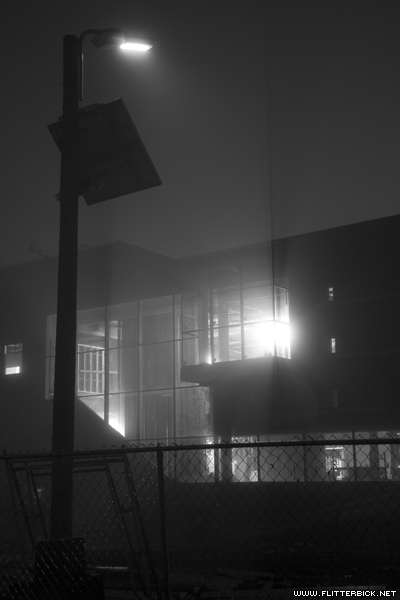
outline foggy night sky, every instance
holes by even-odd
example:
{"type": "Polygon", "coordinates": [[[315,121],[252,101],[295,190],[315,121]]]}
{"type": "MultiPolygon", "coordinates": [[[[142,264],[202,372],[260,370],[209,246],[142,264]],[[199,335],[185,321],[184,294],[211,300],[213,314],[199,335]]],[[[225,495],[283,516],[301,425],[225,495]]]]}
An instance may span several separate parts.
{"type": "Polygon", "coordinates": [[[120,240],[173,257],[194,255],[286,236],[400,213],[399,195],[400,85],[399,1],[391,0],[282,1],[274,0],[39,0],[4,2],[1,62],[1,173],[0,266],[28,261],[28,243],[34,240],[46,255],[58,254],[59,207],[54,195],[59,191],[60,154],[46,126],[62,115],[62,41],[65,34],[79,35],[84,29],[118,27],[128,34],[147,34],[157,39],[157,45],[146,54],[97,51],[87,38],[85,44],[84,106],[122,97],[162,180],[163,186],[90,207],[80,200],[79,242],[89,246],[120,240]]]}

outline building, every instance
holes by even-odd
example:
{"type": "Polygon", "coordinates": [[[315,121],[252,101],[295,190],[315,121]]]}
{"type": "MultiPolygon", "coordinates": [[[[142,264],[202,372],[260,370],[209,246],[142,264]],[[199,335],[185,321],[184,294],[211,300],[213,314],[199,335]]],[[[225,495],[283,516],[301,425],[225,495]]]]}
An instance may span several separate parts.
{"type": "MultiPolygon", "coordinates": [[[[324,478],[395,477],[400,463],[395,443],[369,447],[361,441],[372,436],[397,437],[400,426],[400,412],[398,395],[400,264],[400,215],[177,261],[121,242],[80,252],[78,294],[76,448],[128,443],[211,443],[218,440],[263,441],[346,438],[360,440],[360,445],[327,443],[326,448],[304,450],[301,460],[295,460],[283,449],[270,460],[268,474],[257,450],[231,454],[232,469],[246,458],[249,472],[237,471],[238,479],[310,478],[315,472],[324,478]]],[[[2,445],[9,451],[50,449],[51,440],[52,387],[54,375],[57,259],[47,259],[1,270],[2,312],[0,319],[0,339],[3,361],[0,385],[2,403],[0,424],[2,445]]],[[[214,472],[214,460],[206,453],[203,466],[205,474],[214,472]]]]}

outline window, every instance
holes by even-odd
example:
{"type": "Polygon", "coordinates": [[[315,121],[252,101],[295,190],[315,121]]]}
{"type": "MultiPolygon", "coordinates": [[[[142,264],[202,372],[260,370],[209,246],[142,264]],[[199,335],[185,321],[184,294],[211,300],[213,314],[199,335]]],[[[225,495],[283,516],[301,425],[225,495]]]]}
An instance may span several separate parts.
{"type": "Polygon", "coordinates": [[[100,417],[104,420],[105,408],[105,318],[104,308],[97,308],[77,312],[77,396],[92,410],[100,417]]]}
{"type": "Polygon", "coordinates": [[[22,369],[22,351],[23,347],[22,343],[17,343],[4,346],[5,362],[5,375],[17,374],[21,373],[22,369]]]}
{"type": "Polygon", "coordinates": [[[78,377],[77,386],[78,396],[81,392],[86,394],[95,393],[100,394],[104,393],[104,348],[88,345],[78,344],[78,377]]]}
{"type": "Polygon", "coordinates": [[[173,346],[172,342],[161,343],[144,345],[140,347],[140,355],[141,377],[140,381],[142,390],[169,388],[173,387],[173,346]]]}
{"type": "Polygon", "coordinates": [[[211,435],[211,427],[210,402],[208,388],[200,387],[195,387],[180,389],[176,391],[176,435],[180,438],[187,438],[202,437],[211,435]]]}
{"type": "Polygon", "coordinates": [[[321,300],[322,302],[326,302],[333,301],[334,299],[334,287],[331,285],[322,285],[320,290],[321,296],[321,300]]]}
{"type": "Polygon", "coordinates": [[[210,295],[182,298],[183,346],[183,365],[192,365],[202,363],[223,362],[271,356],[278,356],[289,359],[290,354],[289,306],[288,289],[275,285],[263,285],[255,287],[247,287],[242,290],[223,291],[213,290],[210,295]]]}
{"type": "Polygon", "coordinates": [[[155,298],[141,301],[141,320],[140,342],[144,344],[159,343],[159,342],[168,341],[173,339],[173,313],[172,296],[164,296],[166,297],[155,298]]]}
{"type": "Polygon", "coordinates": [[[332,337],[324,337],[323,340],[322,345],[323,353],[326,354],[331,354],[336,353],[336,339],[332,337]]]}
{"type": "MultiPolygon", "coordinates": [[[[178,295],[147,299],[121,304],[83,310],[77,312],[77,352],[76,383],[77,397],[108,424],[130,440],[141,441],[174,441],[175,437],[204,436],[210,434],[210,409],[209,390],[180,380],[180,375],[183,327],[195,329],[189,333],[206,337],[208,346],[208,332],[199,331],[197,312],[203,310],[208,313],[208,295],[200,299],[199,309],[196,300],[189,300],[182,316],[182,296],[178,295]]],[[[54,391],[54,380],[56,316],[48,316],[46,389],[47,397],[52,398],[54,391]]]]}
{"type": "Polygon", "coordinates": [[[200,296],[188,294],[183,297],[181,303],[181,318],[183,334],[183,364],[188,364],[211,363],[210,338],[210,298],[208,294],[200,296]]]}
{"type": "Polygon", "coordinates": [[[161,440],[165,442],[174,438],[173,405],[173,394],[172,390],[165,390],[163,391],[156,391],[146,392],[141,394],[140,412],[140,438],[148,440],[161,440]]]}
{"type": "Polygon", "coordinates": [[[325,447],[325,466],[328,477],[328,480],[343,480],[349,478],[349,468],[352,463],[352,454],[351,450],[348,446],[336,445],[333,444],[325,447]]]}

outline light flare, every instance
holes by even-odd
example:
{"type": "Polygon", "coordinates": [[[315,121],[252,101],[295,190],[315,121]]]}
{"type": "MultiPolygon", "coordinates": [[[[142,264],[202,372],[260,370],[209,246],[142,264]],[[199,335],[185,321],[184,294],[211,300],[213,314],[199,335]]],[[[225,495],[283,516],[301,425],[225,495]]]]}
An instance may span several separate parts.
{"type": "Polygon", "coordinates": [[[275,355],[290,358],[290,329],[288,324],[275,321],[267,321],[269,322],[260,323],[256,329],[257,331],[257,336],[264,350],[264,356],[273,356],[275,355]]]}
{"type": "Polygon", "coordinates": [[[120,49],[124,50],[133,51],[139,51],[143,52],[147,51],[152,48],[153,44],[149,42],[141,42],[137,41],[139,42],[125,42],[120,45],[120,49]]]}

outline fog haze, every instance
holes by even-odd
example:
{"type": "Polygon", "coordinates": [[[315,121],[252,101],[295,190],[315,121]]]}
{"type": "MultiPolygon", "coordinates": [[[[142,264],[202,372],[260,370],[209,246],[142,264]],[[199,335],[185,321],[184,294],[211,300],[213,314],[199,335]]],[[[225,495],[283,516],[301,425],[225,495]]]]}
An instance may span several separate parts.
{"type": "Polygon", "coordinates": [[[79,35],[84,29],[118,27],[128,34],[149,34],[157,40],[156,46],[144,55],[97,51],[87,39],[85,43],[84,106],[122,97],[163,182],[160,187],[90,207],[80,200],[79,242],[84,247],[120,240],[173,257],[193,255],[399,213],[399,83],[398,2],[357,2],[242,2],[223,0],[199,3],[180,0],[135,2],[51,1],[28,3],[17,0],[7,7],[7,29],[2,33],[6,50],[0,57],[3,76],[2,113],[2,210],[0,245],[0,266],[27,261],[29,242],[34,241],[46,255],[56,255],[58,250],[59,207],[55,197],[59,187],[60,154],[46,127],[62,114],[62,39],[65,34],[79,35]]]}

